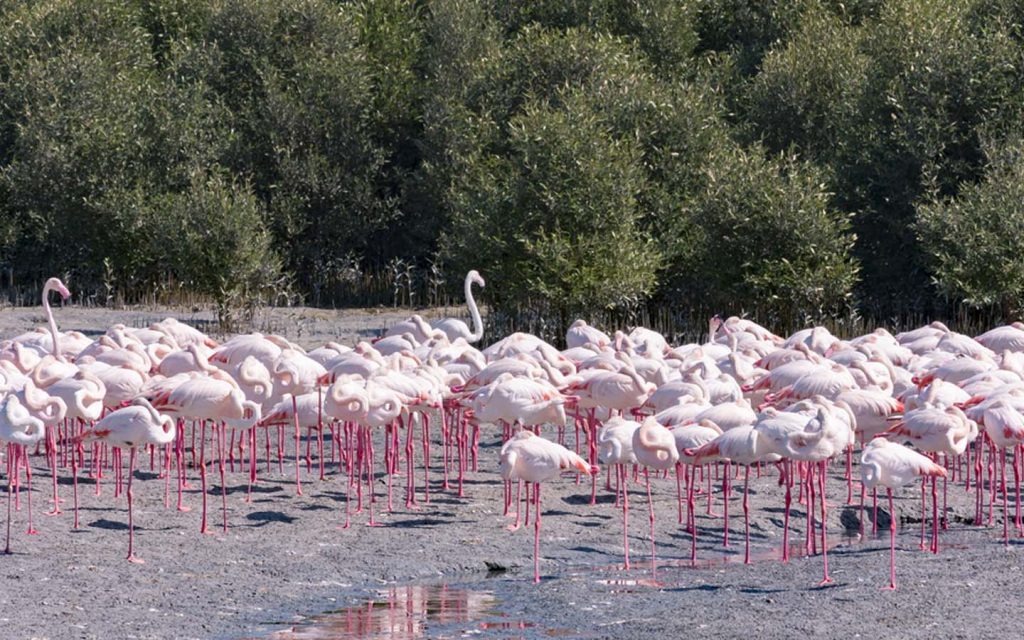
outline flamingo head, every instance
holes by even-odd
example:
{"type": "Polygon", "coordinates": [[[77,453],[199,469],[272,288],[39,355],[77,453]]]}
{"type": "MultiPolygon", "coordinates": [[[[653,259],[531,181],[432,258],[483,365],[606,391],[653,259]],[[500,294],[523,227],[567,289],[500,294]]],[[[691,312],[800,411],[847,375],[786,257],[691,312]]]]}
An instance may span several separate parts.
{"type": "Polygon", "coordinates": [[[46,282],[44,286],[44,290],[48,290],[57,291],[61,296],[63,300],[68,299],[71,295],[69,290],[59,278],[51,277],[46,282]]]}
{"type": "Polygon", "coordinates": [[[471,270],[467,275],[467,279],[471,282],[475,283],[481,287],[485,287],[485,281],[481,275],[475,270],[471,270]]]}

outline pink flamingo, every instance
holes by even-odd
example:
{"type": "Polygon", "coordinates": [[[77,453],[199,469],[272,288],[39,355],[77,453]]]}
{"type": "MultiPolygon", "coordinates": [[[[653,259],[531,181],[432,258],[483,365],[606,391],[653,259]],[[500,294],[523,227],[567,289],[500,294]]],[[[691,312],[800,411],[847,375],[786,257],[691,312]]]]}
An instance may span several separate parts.
{"type": "Polygon", "coordinates": [[[11,503],[19,466],[23,460],[28,486],[28,534],[36,534],[32,521],[31,492],[31,474],[27,452],[28,447],[38,444],[45,436],[45,427],[43,421],[31,415],[14,394],[7,396],[0,411],[0,441],[7,443],[8,483],[7,532],[4,554],[10,554],[11,503]]]}
{"type": "Polygon", "coordinates": [[[105,442],[113,447],[130,449],[127,491],[129,538],[127,560],[133,563],[145,562],[134,555],[133,481],[135,460],[138,447],[165,445],[175,441],[176,431],[174,422],[170,417],[161,414],[144,398],[138,398],[133,401],[132,405],[112,412],[96,423],[93,428],[78,436],[82,440],[96,440],[105,442]]]}
{"type": "Polygon", "coordinates": [[[672,433],[653,417],[649,417],[633,432],[632,443],[632,448],[638,464],[645,467],[644,471],[648,498],[652,560],[652,574],[656,574],[655,537],[654,533],[655,517],[648,470],[665,471],[676,467],[679,457],[679,453],[676,448],[676,440],[672,433]]]}
{"type": "Polygon", "coordinates": [[[483,326],[480,314],[472,292],[472,284],[477,284],[481,287],[485,287],[485,281],[476,270],[472,270],[467,273],[464,284],[464,291],[474,328],[472,332],[464,321],[453,318],[447,318],[431,323],[432,329],[442,331],[451,342],[461,338],[470,343],[478,342],[483,337],[483,326]]]}
{"type": "Polygon", "coordinates": [[[918,477],[938,476],[946,478],[946,470],[921,454],[899,444],[891,442],[884,438],[875,438],[864,448],[861,459],[861,471],[862,481],[867,488],[874,488],[879,485],[886,487],[890,514],[890,583],[887,589],[896,590],[895,561],[896,517],[893,504],[892,489],[910,483],[918,477]]]}
{"type": "Polygon", "coordinates": [[[534,497],[536,512],[534,523],[535,532],[534,549],[534,583],[540,583],[539,562],[539,545],[541,521],[541,483],[556,478],[565,470],[573,470],[588,475],[596,473],[597,469],[589,464],[581,457],[558,444],[547,440],[527,430],[521,430],[504,444],[501,451],[500,468],[501,475],[506,481],[521,480],[534,485],[534,497]]]}

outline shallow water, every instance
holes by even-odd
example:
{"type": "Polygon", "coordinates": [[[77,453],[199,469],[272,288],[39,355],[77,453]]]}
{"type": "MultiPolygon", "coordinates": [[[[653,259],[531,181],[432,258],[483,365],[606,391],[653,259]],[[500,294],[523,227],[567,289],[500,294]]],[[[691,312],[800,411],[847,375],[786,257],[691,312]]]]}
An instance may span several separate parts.
{"type": "Polygon", "coordinates": [[[491,590],[475,590],[443,584],[395,586],[379,589],[361,604],[322,613],[295,622],[286,629],[277,630],[261,637],[273,640],[410,640],[419,638],[502,637],[567,637],[574,635],[571,630],[539,627],[532,621],[507,619],[498,611],[499,601],[491,590]]]}

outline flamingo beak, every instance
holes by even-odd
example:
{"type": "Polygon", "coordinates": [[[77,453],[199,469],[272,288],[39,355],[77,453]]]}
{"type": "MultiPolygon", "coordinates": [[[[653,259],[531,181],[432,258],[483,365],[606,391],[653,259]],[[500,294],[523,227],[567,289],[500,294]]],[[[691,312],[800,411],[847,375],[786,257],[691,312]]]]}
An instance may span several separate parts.
{"type": "Polygon", "coordinates": [[[71,295],[69,291],[66,286],[62,285],[57,289],[63,300],[67,300],[71,295]]]}

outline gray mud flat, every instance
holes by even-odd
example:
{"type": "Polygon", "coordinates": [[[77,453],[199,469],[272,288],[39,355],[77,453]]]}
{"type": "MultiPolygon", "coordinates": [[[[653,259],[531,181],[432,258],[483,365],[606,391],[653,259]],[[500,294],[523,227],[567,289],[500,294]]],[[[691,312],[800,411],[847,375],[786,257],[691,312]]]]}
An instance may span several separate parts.
{"type": "MultiPolygon", "coordinates": [[[[743,565],[742,485],[735,482],[730,508],[730,548],[722,549],[721,517],[708,517],[698,501],[698,563],[690,564],[690,536],[678,525],[674,478],[653,479],[659,563],[656,580],[650,570],[646,495],[639,484],[631,486],[630,543],[634,568],[621,570],[622,522],[612,493],[599,491],[597,506],[589,505],[589,483],[566,476],[545,486],[541,554],[542,583],[532,584],[533,526],[510,533],[502,509],[503,486],[496,472],[500,434],[485,428],[481,440],[479,471],[468,473],[464,498],[441,488],[441,448],[432,446],[431,501],[414,511],[404,508],[404,476],[395,477],[395,511],[379,515],[385,527],[366,527],[367,512],[352,515],[352,526],[344,530],[345,483],[334,469],[323,482],[303,468],[303,496],[295,495],[293,451],[279,474],[276,458],[269,473],[262,468],[251,502],[245,502],[246,473],[228,473],[228,533],[220,530],[220,483],[214,466],[209,475],[210,536],[199,534],[200,498],[196,469],[189,469],[188,513],[177,512],[172,484],[169,509],[164,508],[164,486],[144,455],[135,479],[138,565],[126,563],[127,514],[124,496],[115,500],[109,475],[96,497],[93,482],[80,475],[81,529],[72,530],[70,476],[61,473],[62,515],[46,517],[51,489],[43,457],[33,457],[33,499],[39,535],[25,536],[25,502],[14,517],[12,556],[0,556],[0,638],[72,638],[537,637],[632,638],[641,637],[860,638],[1017,637],[1020,623],[1016,621],[1024,580],[1020,567],[1021,541],[1011,526],[1011,545],[1002,544],[1002,508],[997,503],[993,528],[973,527],[974,499],[960,484],[949,488],[949,530],[941,532],[939,555],[919,550],[920,486],[905,487],[898,493],[898,591],[882,591],[888,580],[888,509],[880,500],[880,537],[859,538],[860,509],[847,504],[842,462],[829,468],[829,530],[837,544],[829,552],[833,585],[820,588],[821,556],[796,557],[784,565],[777,558],[782,538],[782,493],[773,467],[751,482],[751,531],[754,563],[743,565]],[[389,609],[391,615],[360,617],[354,609],[389,609]],[[440,601],[464,613],[439,617],[440,601]],[[440,590],[467,593],[445,601],[440,590]]],[[[58,311],[61,328],[99,329],[118,320],[117,312],[58,311]]],[[[791,544],[803,543],[805,507],[794,502],[791,544]]],[[[377,509],[385,506],[386,482],[378,456],[377,509]]],[[[5,336],[30,326],[7,323],[3,311],[0,324],[5,336]]],[[[339,319],[337,335],[374,330],[373,326],[345,328],[339,319]]],[[[423,499],[421,458],[417,452],[419,499],[423,499]]]]}

